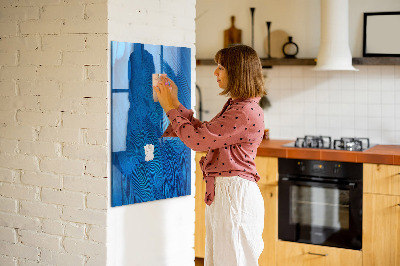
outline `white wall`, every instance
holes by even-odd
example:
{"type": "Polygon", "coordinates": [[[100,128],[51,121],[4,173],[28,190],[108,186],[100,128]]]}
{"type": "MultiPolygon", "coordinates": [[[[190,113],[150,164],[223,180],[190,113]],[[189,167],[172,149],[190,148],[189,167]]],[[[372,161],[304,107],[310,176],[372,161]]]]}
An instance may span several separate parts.
{"type": "Polygon", "coordinates": [[[106,119],[107,115],[107,7],[105,1],[97,0],[75,1],[27,1],[1,0],[0,5],[0,184],[0,265],[105,265],[106,252],[107,174],[105,164],[107,157],[106,119]]]}
{"type": "MultiPolygon", "coordinates": [[[[267,77],[266,84],[272,107],[265,112],[266,127],[270,129],[271,137],[277,139],[292,139],[308,134],[324,134],[335,138],[346,137],[369,137],[373,143],[388,144],[400,144],[400,66],[355,66],[360,72],[314,72],[310,66],[275,66],[271,69],[263,71],[267,77]]],[[[284,31],[298,33],[293,35],[300,48],[299,57],[317,57],[319,42],[319,1],[286,1],[220,1],[221,6],[226,9],[216,8],[215,1],[202,1],[197,4],[197,58],[213,58],[214,53],[222,47],[222,30],[229,27],[229,17],[233,14],[237,16],[238,28],[248,29],[243,42],[250,45],[250,6],[256,7],[256,18],[265,28],[265,32],[255,30],[255,48],[261,57],[265,56],[262,43],[266,35],[265,20],[271,20],[273,29],[281,27],[284,31]],[[263,18],[257,17],[262,12],[267,13],[263,18]]],[[[349,0],[349,34],[350,46],[354,57],[362,56],[362,12],[385,11],[400,10],[400,2],[391,0],[373,1],[349,0]]],[[[203,120],[209,120],[220,110],[227,98],[217,95],[220,90],[213,75],[214,66],[198,66],[196,83],[202,88],[203,109],[208,110],[210,114],[203,114],[203,120]]]]}
{"type": "MultiPolygon", "coordinates": [[[[192,195],[183,197],[111,208],[108,211],[108,265],[143,265],[150,266],[169,265],[173,266],[180,265],[185,266],[194,264],[194,198],[195,190],[194,183],[195,179],[194,174],[195,169],[194,156],[192,151],[192,195]]],[[[192,49],[192,89],[194,86],[196,77],[195,72],[195,8],[196,0],[177,0],[145,1],[137,0],[131,1],[117,0],[108,2],[109,18],[109,41],[137,42],[141,43],[188,47],[192,49]]],[[[192,104],[196,102],[193,88],[192,97],[192,104]]]]}

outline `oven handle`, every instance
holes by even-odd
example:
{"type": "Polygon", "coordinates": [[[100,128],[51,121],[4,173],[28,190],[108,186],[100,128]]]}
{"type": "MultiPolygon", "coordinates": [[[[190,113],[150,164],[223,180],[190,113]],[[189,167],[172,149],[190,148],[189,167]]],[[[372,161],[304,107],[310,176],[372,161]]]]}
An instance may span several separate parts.
{"type": "Polygon", "coordinates": [[[323,181],[307,180],[295,178],[282,177],[281,176],[280,181],[286,182],[290,182],[292,184],[297,185],[301,185],[314,186],[316,185],[320,187],[335,187],[349,189],[353,189],[357,186],[355,182],[347,182],[323,181]]]}

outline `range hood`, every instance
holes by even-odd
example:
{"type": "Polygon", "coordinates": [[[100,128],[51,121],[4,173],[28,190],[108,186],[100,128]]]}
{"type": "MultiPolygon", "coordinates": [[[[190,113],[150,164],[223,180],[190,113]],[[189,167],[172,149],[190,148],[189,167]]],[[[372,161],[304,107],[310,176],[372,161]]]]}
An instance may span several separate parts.
{"type": "Polygon", "coordinates": [[[349,15],[348,0],[321,0],[321,31],[320,46],[317,60],[317,64],[314,70],[319,71],[342,70],[359,71],[352,66],[352,57],[349,46],[349,15]]]}

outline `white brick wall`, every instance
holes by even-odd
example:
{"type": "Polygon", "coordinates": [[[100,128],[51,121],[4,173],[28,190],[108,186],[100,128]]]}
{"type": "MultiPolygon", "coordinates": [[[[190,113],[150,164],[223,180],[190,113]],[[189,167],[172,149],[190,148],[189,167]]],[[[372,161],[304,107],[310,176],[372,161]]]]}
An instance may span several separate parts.
{"type": "Polygon", "coordinates": [[[73,1],[51,0],[1,0],[0,5],[0,217],[0,265],[106,265],[106,217],[108,196],[107,191],[107,135],[107,52],[108,46],[107,11],[107,0],[87,0],[73,1]]]}

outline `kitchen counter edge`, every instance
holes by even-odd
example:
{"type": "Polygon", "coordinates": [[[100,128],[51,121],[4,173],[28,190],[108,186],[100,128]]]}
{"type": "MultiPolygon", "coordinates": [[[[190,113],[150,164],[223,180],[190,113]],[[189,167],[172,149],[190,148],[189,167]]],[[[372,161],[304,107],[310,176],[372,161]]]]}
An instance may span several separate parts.
{"type": "Polygon", "coordinates": [[[332,161],[346,162],[365,163],[381,164],[394,165],[400,165],[400,145],[376,145],[362,152],[358,151],[328,150],[321,149],[282,147],[282,145],[295,141],[293,140],[263,140],[257,151],[257,156],[261,156],[283,158],[332,161]]]}

